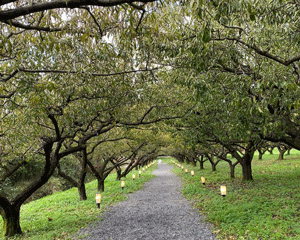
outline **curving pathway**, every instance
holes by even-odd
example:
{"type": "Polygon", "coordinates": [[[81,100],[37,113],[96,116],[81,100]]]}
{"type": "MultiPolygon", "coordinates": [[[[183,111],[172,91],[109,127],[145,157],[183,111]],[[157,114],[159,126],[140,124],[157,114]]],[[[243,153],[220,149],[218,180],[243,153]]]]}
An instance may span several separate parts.
{"type": "Polygon", "coordinates": [[[210,225],[204,221],[204,219],[196,210],[191,207],[189,203],[181,194],[181,180],[171,171],[173,167],[162,162],[153,172],[157,177],[144,184],[144,189],[129,195],[129,200],[117,204],[112,207],[104,215],[102,220],[91,225],[87,229],[82,229],[75,239],[100,240],[185,240],[208,240],[215,239],[210,229],[210,225]]]}

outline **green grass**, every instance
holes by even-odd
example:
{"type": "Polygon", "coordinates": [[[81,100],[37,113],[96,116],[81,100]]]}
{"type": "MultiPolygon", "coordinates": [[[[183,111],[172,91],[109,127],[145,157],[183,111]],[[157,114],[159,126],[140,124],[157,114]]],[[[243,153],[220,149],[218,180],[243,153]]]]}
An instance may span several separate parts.
{"type": "MultiPolygon", "coordinates": [[[[84,227],[93,222],[101,219],[101,216],[107,207],[124,200],[128,198],[125,194],[132,193],[142,188],[144,183],[154,177],[152,170],[156,168],[158,164],[155,164],[142,173],[142,177],[138,178],[138,171],[131,171],[137,176],[134,182],[131,178],[131,172],[127,177],[125,187],[123,191],[120,186],[120,181],[116,181],[116,174],[112,174],[105,180],[105,191],[102,195],[101,209],[98,209],[95,201],[95,197],[97,186],[97,182],[95,181],[87,184],[86,187],[88,199],[85,201],[80,201],[76,187],[63,192],[58,192],[54,194],[29,203],[22,206],[21,211],[21,227],[24,233],[23,235],[12,238],[18,240],[25,239],[31,240],[70,239],[70,236],[78,231],[82,227],[84,227]]],[[[3,236],[3,229],[0,229],[0,236],[3,236]]],[[[1,217],[0,221],[1,227],[3,223],[1,217]]],[[[4,237],[0,237],[0,239],[5,239],[4,237]]]]}
{"type": "Polygon", "coordinates": [[[265,154],[262,161],[257,160],[257,155],[255,155],[253,163],[253,173],[254,181],[247,182],[241,181],[241,166],[236,166],[236,178],[232,180],[229,176],[229,167],[226,162],[222,162],[217,165],[217,171],[212,174],[210,163],[205,161],[204,170],[200,170],[199,167],[192,167],[191,165],[183,164],[185,168],[189,168],[189,173],[187,174],[176,166],[173,171],[184,180],[184,186],[182,191],[185,197],[191,200],[195,208],[201,211],[206,216],[207,220],[215,225],[214,232],[219,239],[252,239],[300,239],[300,190],[299,186],[300,170],[300,152],[295,150],[291,151],[291,155],[285,156],[285,160],[277,161],[278,155],[274,149],[274,155],[265,154]],[[220,185],[227,185],[227,196],[223,198],[220,194],[220,185]],[[202,185],[200,178],[203,175],[206,179],[206,185],[202,185]],[[189,174],[192,169],[196,172],[194,178],[189,174]]]}

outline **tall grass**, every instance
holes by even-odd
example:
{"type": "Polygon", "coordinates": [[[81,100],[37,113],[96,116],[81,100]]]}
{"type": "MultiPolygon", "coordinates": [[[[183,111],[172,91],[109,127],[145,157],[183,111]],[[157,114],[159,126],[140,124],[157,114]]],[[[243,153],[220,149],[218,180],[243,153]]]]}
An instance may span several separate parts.
{"type": "MultiPolygon", "coordinates": [[[[105,192],[102,193],[102,200],[100,209],[98,209],[95,200],[95,196],[98,182],[94,181],[86,185],[87,195],[88,199],[85,201],[80,201],[76,187],[63,192],[58,192],[54,194],[29,203],[22,206],[21,211],[21,227],[24,233],[24,234],[10,239],[22,240],[25,239],[31,240],[70,239],[71,235],[76,233],[81,227],[84,227],[93,222],[101,219],[101,216],[107,207],[124,200],[128,198],[126,194],[134,192],[142,188],[144,183],[154,177],[152,170],[158,166],[153,164],[147,171],[143,172],[139,179],[137,171],[133,171],[137,177],[134,181],[131,178],[131,174],[129,174],[126,180],[126,184],[124,190],[121,190],[120,181],[116,181],[116,173],[112,174],[105,180],[105,192]]],[[[0,228],[0,236],[3,236],[3,230],[0,228]]],[[[0,225],[2,226],[2,219],[0,219],[0,225]]],[[[4,237],[0,237],[0,239],[4,239],[4,237]]]]}
{"type": "Polygon", "coordinates": [[[185,168],[196,171],[193,178],[190,173],[187,174],[176,166],[173,171],[184,180],[183,195],[191,200],[194,206],[206,215],[208,221],[215,225],[214,231],[219,239],[235,239],[240,240],[249,239],[300,239],[300,167],[300,152],[293,150],[290,155],[285,155],[285,160],[277,160],[278,154],[274,150],[274,155],[266,154],[263,156],[263,160],[257,160],[257,155],[255,155],[253,163],[253,171],[254,181],[247,182],[241,181],[241,169],[239,165],[236,170],[236,178],[232,180],[229,176],[229,166],[225,161],[217,165],[217,171],[212,173],[209,162],[205,162],[205,169],[201,170],[197,167],[192,167],[191,165],[183,164],[185,168]],[[220,194],[220,185],[227,185],[227,196],[223,198],[220,194]],[[200,178],[203,175],[206,179],[206,185],[202,185],[200,178]]]}

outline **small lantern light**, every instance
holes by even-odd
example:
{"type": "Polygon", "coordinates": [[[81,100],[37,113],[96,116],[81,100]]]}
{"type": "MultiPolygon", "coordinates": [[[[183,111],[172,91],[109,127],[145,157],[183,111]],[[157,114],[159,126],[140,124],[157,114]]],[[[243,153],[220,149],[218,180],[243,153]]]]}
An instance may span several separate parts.
{"type": "Polygon", "coordinates": [[[100,208],[101,200],[102,198],[100,193],[97,193],[96,196],[96,203],[98,208],[100,208]]]}
{"type": "Polygon", "coordinates": [[[201,181],[204,186],[205,184],[205,177],[201,176],[201,181]]]}
{"type": "Polygon", "coordinates": [[[187,174],[188,173],[188,169],[185,169],[185,173],[187,174]]]}
{"type": "Polygon", "coordinates": [[[194,176],[194,170],[191,170],[191,176],[194,176]]]}
{"type": "Polygon", "coordinates": [[[184,170],[184,168],[185,167],[181,166],[181,169],[184,170]]]}
{"type": "Polygon", "coordinates": [[[142,171],[145,171],[145,168],[142,168],[142,171]]]}
{"type": "Polygon", "coordinates": [[[223,184],[220,188],[221,194],[224,198],[225,197],[227,193],[226,188],[225,184],[224,186],[223,184]]]}
{"type": "Polygon", "coordinates": [[[121,185],[122,191],[124,189],[125,185],[125,180],[123,180],[121,181],[121,185]]]}
{"type": "Polygon", "coordinates": [[[141,177],[141,170],[139,170],[139,177],[141,177]]]}
{"type": "Polygon", "coordinates": [[[132,174],[132,179],[135,180],[135,174],[132,174]]]}

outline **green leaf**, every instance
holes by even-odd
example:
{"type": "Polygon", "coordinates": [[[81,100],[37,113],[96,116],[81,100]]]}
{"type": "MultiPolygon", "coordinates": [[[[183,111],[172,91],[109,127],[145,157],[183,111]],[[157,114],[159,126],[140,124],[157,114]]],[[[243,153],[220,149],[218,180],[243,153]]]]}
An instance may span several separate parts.
{"type": "Polygon", "coordinates": [[[220,19],[220,23],[226,25],[228,23],[228,19],[225,17],[221,17],[220,19]]]}
{"type": "Polygon", "coordinates": [[[247,9],[250,14],[251,14],[252,10],[251,11],[252,7],[249,3],[247,9]]]}
{"type": "Polygon", "coordinates": [[[251,21],[255,21],[255,14],[252,12],[250,15],[250,19],[251,21]]]}
{"type": "Polygon", "coordinates": [[[199,18],[202,18],[202,9],[200,8],[198,8],[197,15],[199,18]]]}
{"type": "Polygon", "coordinates": [[[208,28],[205,28],[203,34],[203,38],[202,39],[204,43],[208,43],[211,39],[210,32],[208,28]]]}

